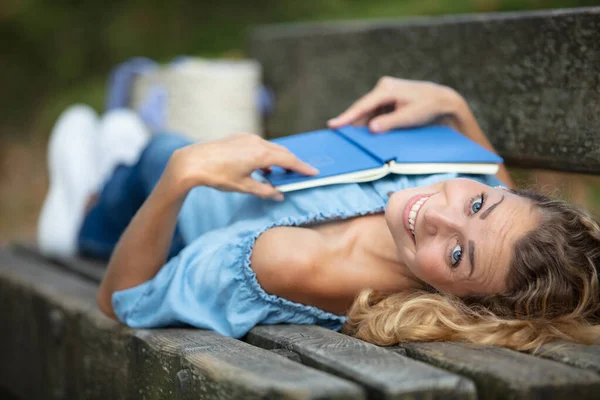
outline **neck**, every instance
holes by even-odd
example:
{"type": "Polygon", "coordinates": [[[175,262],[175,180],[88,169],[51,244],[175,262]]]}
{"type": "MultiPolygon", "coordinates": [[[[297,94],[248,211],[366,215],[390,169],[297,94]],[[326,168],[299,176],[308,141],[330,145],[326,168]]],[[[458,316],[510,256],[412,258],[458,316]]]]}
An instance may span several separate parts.
{"type": "Polygon", "coordinates": [[[365,267],[370,275],[377,274],[378,287],[370,287],[373,289],[389,291],[398,291],[407,289],[411,287],[416,287],[421,286],[418,280],[405,264],[398,261],[396,245],[383,215],[380,214],[367,217],[360,224],[356,224],[348,230],[349,238],[347,243],[349,243],[355,256],[365,260],[365,267]]]}

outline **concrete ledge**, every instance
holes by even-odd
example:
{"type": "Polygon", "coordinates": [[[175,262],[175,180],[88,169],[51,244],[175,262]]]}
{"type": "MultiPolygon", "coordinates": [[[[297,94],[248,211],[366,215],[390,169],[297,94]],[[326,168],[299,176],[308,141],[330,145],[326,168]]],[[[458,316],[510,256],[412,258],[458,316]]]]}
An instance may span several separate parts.
{"type": "Polygon", "coordinates": [[[273,137],[322,128],[327,120],[343,110],[360,96],[372,88],[378,78],[384,75],[436,81],[454,87],[467,98],[483,128],[508,164],[600,174],[600,137],[597,133],[600,122],[600,73],[600,7],[520,13],[491,14],[395,21],[391,20],[265,27],[254,32],[251,42],[251,54],[263,65],[265,82],[274,90],[275,110],[267,124],[268,135],[273,137]]]}

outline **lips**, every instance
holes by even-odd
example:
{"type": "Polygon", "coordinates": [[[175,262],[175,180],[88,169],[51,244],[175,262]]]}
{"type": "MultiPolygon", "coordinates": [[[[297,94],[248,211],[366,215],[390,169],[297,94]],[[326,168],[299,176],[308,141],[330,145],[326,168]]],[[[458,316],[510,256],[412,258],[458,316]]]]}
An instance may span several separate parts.
{"type": "MultiPolygon", "coordinates": [[[[405,229],[412,240],[415,245],[416,243],[415,237],[414,237],[410,228],[409,217],[410,212],[413,206],[421,199],[430,197],[433,194],[419,194],[411,197],[407,202],[404,208],[402,215],[403,222],[405,229]]],[[[414,220],[416,224],[416,219],[418,215],[422,208],[422,204],[417,213],[414,220]]]]}

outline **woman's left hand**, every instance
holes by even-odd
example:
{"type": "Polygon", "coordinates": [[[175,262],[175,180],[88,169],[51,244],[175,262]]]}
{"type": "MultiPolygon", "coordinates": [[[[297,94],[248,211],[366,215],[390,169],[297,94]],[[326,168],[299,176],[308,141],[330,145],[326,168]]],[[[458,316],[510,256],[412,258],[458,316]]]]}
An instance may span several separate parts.
{"type": "Polygon", "coordinates": [[[380,133],[391,129],[418,126],[428,124],[440,117],[454,114],[464,100],[458,93],[449,87],[430,82],[400,79],[385,76],[381,78],[372,90],[359,99],[340,115],[328,121],[329,128],[337,128],[347,124],[362,125],[368,124],[372,133],[380,133]]]}
{"type": "MultiPolygon", "coordinates": [[[[464,98],[452,88],[431,82],[408,80],[389,77],[382,77],[374,88],[358,100],[339,116],[328,121],[328,126],[335,129],[348,124],[359,125],[368,125],[371,132],[380,133],[396,128],[406,128],[430,124],[444,118],[443,122],[492,152],[498,153],[482,131],[464,98]]],[[[497,177],[510,187],[514,186],[513,182],[504,165],[500,165],[497,177]]]]}

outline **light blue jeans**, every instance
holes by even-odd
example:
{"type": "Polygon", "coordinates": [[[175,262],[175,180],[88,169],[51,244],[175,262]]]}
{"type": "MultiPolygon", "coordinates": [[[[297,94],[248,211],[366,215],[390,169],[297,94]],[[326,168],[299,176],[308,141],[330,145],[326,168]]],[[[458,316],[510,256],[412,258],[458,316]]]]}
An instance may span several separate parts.
{"type": "MultiPolygon", "coordinates": [[[[119,165],[101,191],[98,201],[86,216],[78,237],[78,249],[80,255],[104,260],[108,260],[120,237],[138,210],[152,191],[162,174],[172,153],[176,150],[189,144],[188,140],[178,136],[169,134],[161,134],[153,137],[141,154],[137,163],[132,166],[119,165]]],[[[186,245],[177,227],[176,228],[169,252],[169,259],[177,254],[186,245]]]]}

